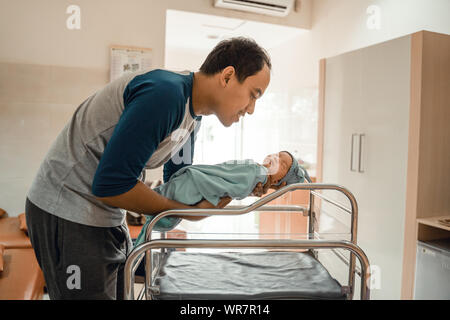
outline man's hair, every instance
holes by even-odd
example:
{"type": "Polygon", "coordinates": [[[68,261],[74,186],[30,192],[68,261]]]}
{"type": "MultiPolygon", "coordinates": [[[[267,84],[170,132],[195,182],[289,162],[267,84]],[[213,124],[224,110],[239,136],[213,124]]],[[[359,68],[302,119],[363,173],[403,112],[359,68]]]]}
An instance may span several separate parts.
{"type": "Polygon", "coordinates": [[[241,84],[248,77],[258,73],[263,68],[265,63],[271,70],[271,63],[270,58],[266,51],[262,48],[251,38],[240,37],[236,37],[221,41],[216,46],[209,54],[200,68],[201,72],[207,75],[212,75],[222,71],[224,69],[229,66],[233,66],[235,69],[237,79],[241,84]]]}

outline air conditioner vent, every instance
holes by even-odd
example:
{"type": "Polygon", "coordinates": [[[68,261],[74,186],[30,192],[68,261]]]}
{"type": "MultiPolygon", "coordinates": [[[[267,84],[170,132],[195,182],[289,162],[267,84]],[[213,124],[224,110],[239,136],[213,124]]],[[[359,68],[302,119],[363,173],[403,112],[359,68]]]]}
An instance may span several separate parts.
{"type": "Polygon", "coordinates": [[[287,16],[292,9],[295,0],[215,0],[215,7],[244,11],[262,14],[277,16],[287,16]]]}

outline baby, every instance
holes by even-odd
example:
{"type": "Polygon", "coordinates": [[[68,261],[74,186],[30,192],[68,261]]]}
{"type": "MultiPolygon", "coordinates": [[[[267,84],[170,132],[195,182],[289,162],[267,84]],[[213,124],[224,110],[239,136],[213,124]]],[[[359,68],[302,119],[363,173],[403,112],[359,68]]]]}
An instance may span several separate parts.
{"type": "MultiPolygon", "coordinates": [[[[265,193],[268,188],[277,189],[290,184],[303,182],[304,180],[311,181],[306,171],[290,153],[285,150],[275,154],[268,155],[264,160],[262,165],[248,159],[244,160],[230,161],[214,165],[192,165],[184,167],[173,174],[168,182],[152,189],[167,198],[189,205],[194,205],[205,199],[216,207],[222,198],[227,197],[240,200],[252,195],[260,195],[265,193]]],[[[172,229],[184,218],[191,220],[200,220],[208,216],[173,216],[161,218],[154,227],[154,231],[167,231],[172,229]]],[[[143,242],[145,226],[138,237],[136,245],[143,242]]],[[[147,215],[145,227],[155,217],[147,215]]]]}

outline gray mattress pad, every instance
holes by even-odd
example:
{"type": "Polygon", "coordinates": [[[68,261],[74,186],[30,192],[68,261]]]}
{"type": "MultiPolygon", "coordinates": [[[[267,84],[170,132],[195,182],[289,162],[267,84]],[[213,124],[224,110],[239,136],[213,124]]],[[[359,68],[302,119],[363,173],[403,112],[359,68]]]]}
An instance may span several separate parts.
{"type": "Polygon", "coordinates": [[[159,286],[160,293],[153,297],[158,300],[173,300],[184,299],[201,300],[205,299],[212,300],[231,300],[244,299],[248,300],[281,299],[345,299],[341,286],[329,273],[318,260],[308,253],[281,251],[250,252],[222,252],[216,253],[173,251],[166,254],[162,260],[162,266],[155,280],[155,285],[159,286]]]}

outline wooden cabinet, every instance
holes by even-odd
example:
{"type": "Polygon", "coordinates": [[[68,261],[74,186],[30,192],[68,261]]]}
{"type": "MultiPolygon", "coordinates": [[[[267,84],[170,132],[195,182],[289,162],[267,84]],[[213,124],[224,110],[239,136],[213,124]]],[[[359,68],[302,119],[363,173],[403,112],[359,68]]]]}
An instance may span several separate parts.
{"type": "MultiPolygon", "coordinates": [[[[417,236],[417,218],[444,215],[450,211],[450,103],[450,36],[424,31],[326,59],[321,60],[320,71],[318,181],[342,185],[354,193],[359,205],[358,242],[376,268],[377,286],[372,289],[372,299],[411,299],[413,294],[415,255],[417,236]]],[[[341,225],[349,227],[349,220],[333,209],[324,205],[322,209],[324,215],[332,216],[341,225]]],[[[340,276],[340,262],[327,256],[327,267],[340,276]]],[[[345,200],[336,195],[327,194],[339,202],[345,200]]]]}

